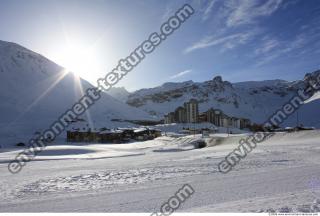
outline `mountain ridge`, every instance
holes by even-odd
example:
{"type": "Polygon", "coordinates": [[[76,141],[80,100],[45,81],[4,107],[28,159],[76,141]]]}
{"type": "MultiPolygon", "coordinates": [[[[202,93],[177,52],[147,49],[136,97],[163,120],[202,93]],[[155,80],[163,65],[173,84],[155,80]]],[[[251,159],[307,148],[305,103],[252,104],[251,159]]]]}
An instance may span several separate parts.
{"type": "MultiPolygon", "coordinates": [[[[67,71],[62,67],[43,56],[19,45],[11,42],[0,41],[0,97],[1,101],[0,108],[0,139],[23,137],[27,137],[31,138],[34,132],[46,129],[49,125],[81,98],[87,88],[93,87],[89,82],[84,80],[72,73],[67,71]]],[[[114,98],[106,93],[102,93],[101,99],[93,105],[83,117],[88,123],[90,127],[112,127],[121,126],[125,123],[111,121],[112,119],[137,120],[144,119],[148,120],[152,119],[148,114],[141,110],[127,105],[114,98]]]]}
{"type": "MultiPolygon", "coordinates": [[[[232,83],[223,80],[221,76],[216,76],[212,79],[207,81],[199,82],[188,81],[179,83],[167,83],[153,88],[137,90],[129,95],[127,102],[129,105],[140,108],[147,112],[160,118],[165,114],[173,111],[191,98],[197,99],[199,103],[199,108],[202,113],[210,108],[222,109],[228,115],[237,117],[248,118],[254,122],[258,123],[262,123],[267,120],[276,109],[280,108],[283,104],[291,99],[299,89],[303,89],[306,85],[306,79],[311,76],[315,76],[320,73],[319,70],[311,73],[307,73],[303,79],[295,81],[288,81],[279,79],[258,81],[248,81],[232,83]],[[168,86],[170,88],[164,88],[168,86]]],[[[292,125],[293,120],[288,119],[287,123],[292,125]]],[[[314,114],[316,108],[316,104],[312,109],[314,114]]],[[[301,123],[309,124],[309,121],[301,123]]],[[[309,104],[305,106],[311,106],[309,104]]]]}

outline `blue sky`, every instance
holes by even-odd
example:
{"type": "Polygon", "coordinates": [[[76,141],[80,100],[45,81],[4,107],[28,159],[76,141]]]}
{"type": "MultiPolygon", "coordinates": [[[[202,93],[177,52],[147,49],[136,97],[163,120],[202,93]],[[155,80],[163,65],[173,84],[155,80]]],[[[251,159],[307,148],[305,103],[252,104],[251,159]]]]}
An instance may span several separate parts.
{"type": "Polygon", "coordinates": [[[82,1],[70,0],[66,1],[34,0],[23,1],[19,0],[0,1],[0,40],[15,42],[41,54],[58,63],[73,70],[82,70],[81,76],[93,83],[100,77],[111,71],[117,64],[118,60],[127,56],[154,31],[158,31],[162,23],[179,8],[185,3],[192,5],[196,13],[165,41],[137,67],[119,82],[118,86],[124,86],[129,90],[158,86],[165,82],[177,82],[189,80],[202,81],[211,79],[215,76],[220,75],[226,80],[234,82],[250,80],[281,79],[294,80],[303,78],[304,74],[320,68],[320,0],[217,0],[213,1],[197,0],[178,0],[174,1],[138,0],[93,0],[82,1]],[[90,60],[90,64],[83,65],[85,61],[90,60]]]}

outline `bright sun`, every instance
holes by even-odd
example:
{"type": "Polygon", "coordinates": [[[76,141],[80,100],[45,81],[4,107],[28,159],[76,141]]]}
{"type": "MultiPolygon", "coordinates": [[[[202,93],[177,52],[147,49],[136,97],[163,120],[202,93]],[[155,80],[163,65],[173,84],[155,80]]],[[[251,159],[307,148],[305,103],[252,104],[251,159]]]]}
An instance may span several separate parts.
{"type": "Polygon", "coordinates": [[[74,45],[68,45],[62,52],[61,59],[61,63],[67,70],[72,72],[81,77],[88,80],[93,80],[95,77],[98,68],[97,59],[93,50],[80,45],[74,45]]]}

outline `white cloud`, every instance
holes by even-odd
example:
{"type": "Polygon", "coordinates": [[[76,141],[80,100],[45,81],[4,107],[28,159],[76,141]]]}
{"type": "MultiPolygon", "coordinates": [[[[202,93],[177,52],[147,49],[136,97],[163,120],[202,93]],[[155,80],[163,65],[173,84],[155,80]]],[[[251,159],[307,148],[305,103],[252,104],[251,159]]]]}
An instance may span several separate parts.
{"type": "Polygon", "coordinates": [[[273,38],[269,39],[266,38],[263,42],[263,44],[255,50],[255,54],[260,55],[260,54],[264,54],[268,53],[281,45],[281,42],[273,38]]]}
{"type": "Polygon", "coordinates": [[[260,48],[256,49],[256,53],[258,58],[261,59],[254,66],[258,67],[270,62],[275,59],[279,58],[283,55],[284,55],[293,51],[297,51],[293,54],[296,56],[303,54],[303,51],[300,52],[296,52],[300,49],[304,47],[308,41],[308,37],[303,33],[297,35],[294,39],[288,42],[282,42],[278,41],[275,39],[271,39],[269,40],[264,44],[260,48]],[[268,46],[268,42],[270,40],[269,44],[268,46]]]}
{"type": "Polygon", "coordinates": [[[262,43],[255,51],[256,57],[258,61],[255,66],[258,67],[266,64],[271,62],[276,59],[285,57],[286,58],[298,58],[308,56],[308,54],[316,54],[320,47],[319,36],[320,38],[320,19],[316,18],[310,22],[306,25],[304,25],[299,29],[300,33],[296,35],[292,38],[285,38],[281,40],[279,38],[272,36],[267,36],[262,39],[262,43]]]}
{"type": "Polygon", "coordinates": [[[232,34],[225,36],[218,37],[212,36],[208,36],[195,43],[189,47],[187,47],[184,51],[185,55],[186,54],[198,49],[201,49],[213,46],[222,45],[221,50],[223,51],[235,48],[236,47],[245,44],[252,39],[258,34],[260,33],[260,30],[256,29],[251,31],[232,34]]]}
{"type": "Polygon", "coordinates": [[[170,79],[175,79],[185,75],[191,72],[193,70],[190,69],[188,70],[186,70],[178,73],[170,77],[170,79]]]}
{"type": "Polygon", "coordinates": [[[204,21],[208,19],[210,15],[211,10],[212,12],[213,6],[214,6],[216,2],[215,0],[213,0],[209,1],[209,2],[203,13],[203,15],[202,20],[204,21]]]}
{"type": "Polygon", "coordinates": [[[184,53],[188,53],[198,49],[206,48],[212,46],[218,45],[223,43],[229,40],[231,40],[238,36],[236,35],[231,35],[224,37],[220,38],[216,38],[212,36],[208,36],[202,39],[198,42],[195,43],[191,46],[185,49],[184,53]]]}
{"type": "MultiPolygon", "coordinates": [[[[282,5],[283,0],[268,0],[264,1],[258,0],[232,0],[224,1],[219,7],[215,7],[217,1],[213,0],[208,2],[206,6],[202,11],[203,13],[202,20],[208,19],[214,7],[218,11],[214,15],[219,22],[225,25],[220,27],[216,29],[224,34],[217,34],[220,36],[207,36],[203,38],[197,42],[188,47],[183,51],[185,54],[191,52],[195,50],[209,47],[218,45],[222,45],[221,50],[223,51],[232,49],[238,46],[246,43],[252,39],[261,29],[261,27],[255,26],[247,26],[246,31],[241,30],[239,33],[235,32],[240,26],[257,23],[259,17],[263,17],[270,16],[279,9],[282,5]]],[[[267,52],[277,46],[276,41],[268,43],[265,48],[257,51],[258,52],[267,52]]]]}
{"type": "Polygon", "coordinates": [[[227,3],[227,7],[230,11],[230,14],[226,22],[226,26],[232,27],[244,24],[250,24],[256,22],[258,17],[268,16],[272,14],[277,10],[279,9],[282,2],[282,0],[269,0],[264,3],[265,4],[261,4],[260,5],[261,1],[255,0],[234,0],[227,3]]]}

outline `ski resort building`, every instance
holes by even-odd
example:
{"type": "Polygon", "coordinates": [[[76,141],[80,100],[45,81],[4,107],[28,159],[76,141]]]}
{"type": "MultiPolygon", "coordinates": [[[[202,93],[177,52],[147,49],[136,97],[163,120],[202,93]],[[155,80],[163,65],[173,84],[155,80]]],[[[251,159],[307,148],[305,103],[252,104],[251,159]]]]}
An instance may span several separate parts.
{"type": "Polygon", "coordinates": [[[187,122],[186,117],[186,110],[185,108],[180,106],[180,107],[177,108],[174,113],[174,121],[178,123],[185,123],[187,122]]]}
{"type": "Polygon", "coordinates": [[[161,136],[161,131],[157,129],[147,128],[140,128],[136,129],[132,128],[128,128],[112,130],[107,129],[100,131],[93,131],[89,129],[81,129],[77,129],[68,130],[67,133],[67,142],[86,142],[109,143],[120,143],[128,141],[132,140],[130,139],[137,140],[141,140],[139,141],[153,139],[158,137],[161,136]]]}
{"type": "Polygon", "coordinates": [[[213,108],[209,109],[206,113],[207,117],[207,122],[209,122],[219,127],[223,126],[223,122],[224,116],[223,112],[220,110],[215,110],[213,108]]]}
{"type": "Polygon", "coordinates": [[[229,117],[227,115],[223,114],[222,117],[222,123],[221,127],[223,127],[227,128],[231,126],[231,121],[229,117]]]}
{"type": "Polygon", "coordinates": [[[235,117],[231,117],[230,119],[230,123],[231,127],[236,128],[240,128],[240,119],[235,117]]]}
{"type": "Polygon", "coordinates": [[[178,107],[175,111],[168,114],[164,116],[164,124],[177,123],[194,123],[209,122],[213,124],[218,127],[229,127],[242,129],[247,128],[251,123],[249,119],[236,117],[231,117],[225,114],[222,110],[218,109],[211,108],[205,112],[199,114],[198,102],[194,99],[192,99],[188,102],[184,103],[184,107],[178,107]]]}
{"type": "Polygon", "coordinates": [[[173,112],[172,112],[168,113],[168,114],[164,116],[164,123],[167,124],[175,123],[175,113],[173,112]]]}
{"type": "Polygon", "coordinates": [[[198,120],[200,122],[208,122],[207,115],[207,113],[205,112],[201,113],[199,113],[198,120]]]}
{"type": "Polygon", "coordinates": [[[198,122],[199,109],[198,108],[198,101],[194,99],[192,99],[188,102],[184,103],[184,107],[186,115],[186,122],[189,123],[194,123],[198,122]]]}
{"type": "Polygon", "coordinates": [[[199,111],[198,106],[198,102],[194,99],[192,99],[188,102],[184,103],[184,105],[183,107],[181,106],[177,108],[176,109],[174,112],[171,112],[164,116],[164,122],[165,124],[178,123],[194,123],[198,122],[199,111]]]}
{"type": "Polygon", "coordinates": [[[244,118],[240,118],[240,127],[241,129],[245,128],[249,128],[247,127],[251,125],[251,121],[248,119],[244,118]]]}

